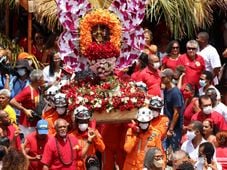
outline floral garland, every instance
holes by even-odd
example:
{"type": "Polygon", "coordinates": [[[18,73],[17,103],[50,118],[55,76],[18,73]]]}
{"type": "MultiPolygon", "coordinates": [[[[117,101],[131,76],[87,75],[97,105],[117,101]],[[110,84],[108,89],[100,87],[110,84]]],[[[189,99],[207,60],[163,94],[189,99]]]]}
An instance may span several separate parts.
{"type": "Polygon", "coordinates": [[[113,110],[118,110],[122,111],[126,110],[130,110],[134,108],[139,108],[144,105],[145,96],[143,91],[137,87],[135,85],[133,82],[126,82],[122,80],[118,79],[114,77],[110,77],[109,76],[108,81],[102,82],[98,85],[86,84],[79,86],[75,83],[75,84],[71,83],[67,88],[63,88],[63,92],[68,95],[67,96],[69,100],[69,104],[68,109],[71,111],[80,105],[84,105],[85,106],[89,109],[93,111],[103,112],[102,111],[110,112],[113,110]]]}
{"type": "Polygon", "coordinates": [[[92,60],[93,59],[102,59],[115,57],[117,58],[120,54],[120,53],[115,47],[112,43],[108,42],[107,42],[103,44],[99,44],[92,42],[86,50],[85,55],[88,59],[92,60]]]}
{"type": "MultiPolygon", "coordinates": [[[[115,47],[118,52],[120,52],[121,32],[121,25],[119,20],[115,14],[108,11],[109,10],[103,9],[97,9],[85,15],[80,22],[80,41],[81,53],[86,56],[89,56],[89,54],[87,50],[92,44],[92,37],[91,32],[93,27],[99,24],[102,25],[106,25],[110,30],[110,43],[115,47]]],[[[106,55],[105,59],[107,57],[106,55]]]]}

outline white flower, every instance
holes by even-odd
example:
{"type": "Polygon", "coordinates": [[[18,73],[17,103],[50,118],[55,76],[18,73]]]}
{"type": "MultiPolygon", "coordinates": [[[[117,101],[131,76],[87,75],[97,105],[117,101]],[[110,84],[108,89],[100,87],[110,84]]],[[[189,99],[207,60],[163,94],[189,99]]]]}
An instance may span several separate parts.
{"type": "Polygon", "coordinates": [[[125,98],[121,98],[121,101],[125,103],[127,103],[130,98],[128,97],[123,97],[125,98]]]}
{"type": "Polygon", "coordinates": [[[95,93],[92,91],[90,91],[90,95],[94,95],[95,93]]]}
{"type": "Polygon", "coordinates": [[[76,104],[79,104],[83,102],[84,98],[80,96],[78,96],[76,102],[76,104]]]}
{"type": "Polygon", "coordinates": [[[101,108],[102,104],[102,100],[98,99],[94,99],[95,102],[94,107],[97,108],[101,108]]]}
{"type": "Polygon", "coordinates": [[[136,90],[133,86],[130,90],[131,93],[135,93],[136,91],[136,90]]]}
{"type": "Polygon", "coordinates": [[[113,109],[115,108],[111,106],[107,108],[106,111],[108,113],[113,109]]]}
{"type": "Polygon", "coordinates": [[[137,98],[134,97],[130,99],[132,103],[136,103],[137,102],[137,98]]]}

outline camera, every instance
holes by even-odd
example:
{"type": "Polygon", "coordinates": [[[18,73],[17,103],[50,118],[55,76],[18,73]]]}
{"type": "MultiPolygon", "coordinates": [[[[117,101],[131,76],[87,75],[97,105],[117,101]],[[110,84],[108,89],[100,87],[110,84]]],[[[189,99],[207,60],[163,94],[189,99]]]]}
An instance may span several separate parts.
{"type": "Polygon", "coordinates": [[[90,169],[95,170],[101,170],[100,165],[98,158],[94,155],[90,155],[92,156],[88,156],[86,160],[86,169],[88,170],[92,170],[90,169]]]}
{"type": "Polygon", "coordinates": [[[12,64],[7,63],[8,57],[6,56],[1,56],[0,59],[0,72],[3,74],[16,75],[16,71],[14,69],[11,65],[12,64]]]}
{"type": "Polygon", "coordinates": [[[36,120],[40,120],[41,119],[41,115],[38,113],[34,111],[32,111],[32,117],[27,118],[30,119],[28,120],[32,122],[36,120]]]}
{"type": "Polygon", "coordinates": [[[5,136],[6,137],[0,137],[0,145],[2,145],[8,148],[10,146],[10,142],[9,138],[5,136]]]}

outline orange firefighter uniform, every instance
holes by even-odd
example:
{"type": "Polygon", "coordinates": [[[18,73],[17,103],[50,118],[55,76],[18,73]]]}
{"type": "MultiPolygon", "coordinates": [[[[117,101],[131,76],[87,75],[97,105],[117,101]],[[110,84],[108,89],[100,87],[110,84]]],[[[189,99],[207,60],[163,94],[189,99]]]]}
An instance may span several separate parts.
{"type": "Polygon", "coordinates": [[[123,170],[141,170],[143,167],[144,157],[147,150],[152,147],[157,147],[161,149],[162,149],[162,147],[160,131],[156,129],[150,125],[147,131],[143,132],[144,131],[137,132],[139,133],[134,132],[132,128],[129,128],[127,131],[124,147],[125,151],[127,152],[126,159],[124,165],[123,170]]]}
{"type": "Polygon", "coordinates": [[[55,109],[51,109],[47,111],[49,113],[44,113],[43,117],[48,123],[48,134],[51,135],[55,135],[56,131],[55,132],[54,122],[59,118],[65,119],[69,124],[69,131],[71,128],[70,124],[71,125],[72,123],[71,116],[70,114],[62,115],[60,116],[56,110],[55,109]]]}
{"type": "MultiPolygon", "coordinates": [[[[78,158],[76,161],[76,169],[79,170],[86,170],[85,165],[85,160],[87,156],[91,155],[95,155],[97,150],[98,151],[103,152],[105,150],[105,146],[102,137],[98,131],[99,130],[95,130],[94,132],[96,135],[89,147],[87,153],[85,157],[85,159],[81,158],[78,158]]],[[[83,132],[84,133],[79,133],[77,129],[70,133],[75,136],[78,140],[80,147],[83,148],[87,142],[87,140],[88,136],[87,131],[83,132]]]]}
{"type": "Polygon", "coordinates": [[[168,128],[169,122],[169,120],[167,116],[163,115],[159,115],[159,116],[153,119],[152,119],[151,123],[152,127],[153,127],[158,130],[160,131],[161,139],[163,140],[166,136],[168,128]]]}
{"type": "Polygon", "coordinates": [[[123,169],[124,161],[125,161],[126,153],[124,150],[125,136],[128,128],[127,124],[121,123],[116,123],[114,124],[105,124],[102,130],[102,133],[101,133],[106,147],[104,153],[102,154],[103,166],[103,170],[113,170],[116,164],[118,165],[120,170],[123,169]]]}

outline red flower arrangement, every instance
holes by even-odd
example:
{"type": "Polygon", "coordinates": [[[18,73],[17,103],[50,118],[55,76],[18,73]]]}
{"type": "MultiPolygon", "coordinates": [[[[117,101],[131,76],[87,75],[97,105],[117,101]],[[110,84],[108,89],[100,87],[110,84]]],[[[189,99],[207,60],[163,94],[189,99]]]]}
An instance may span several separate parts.
{"type": "Polygon", "coordinates": [[[116,58],[120,55],[120,51],[110,42],[106,42],[106,43],[99,44],[95,42],[94,42],[89,45],[89,46],[85,51],[85,57],[86,57],[90,60],[100,59],[105,58],[109,58],[116,57],[116,58]]]}
{"type": "Polygon", "coordinates": [[[85,106],[89,109],[93,111],[103,112],[102,111],[110,112],[113,110],[118,110],[122,111],[126,110],[130,110],[134,108],[139,108],[144,105],[145,96],[143,91],[137,87],[135,85],[133,82],[126,82],[122,80],[118,79],[114,77],[109,77],[108,80],[97,85],[87,84],[81,85],[83,86],[78,87],[76,83],[75,84],[71,84],[62,92],[66,93],[69,100],[69,105],[68,109],[71,111],[73,110],[80,105],[84,105],[85,106]]]}

